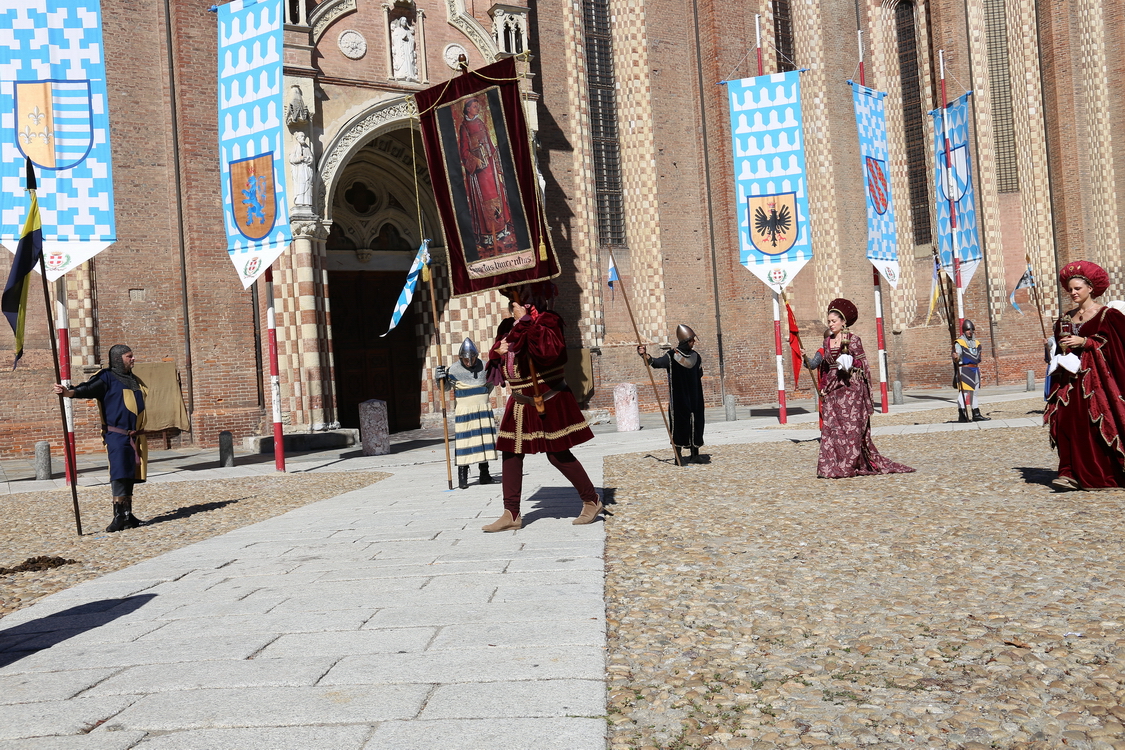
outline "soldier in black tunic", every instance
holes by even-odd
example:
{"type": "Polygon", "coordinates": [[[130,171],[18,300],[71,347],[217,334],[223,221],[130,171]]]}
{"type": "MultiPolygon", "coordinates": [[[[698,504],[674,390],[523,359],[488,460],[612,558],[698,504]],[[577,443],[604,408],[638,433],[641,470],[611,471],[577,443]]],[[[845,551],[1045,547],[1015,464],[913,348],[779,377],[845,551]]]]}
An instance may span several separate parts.
{"type": "Polygon", "coordinates": [[[650,367],[669,370],[669,396],[672,439],[678,457],[683,465],[682,448],[689,448],[690,454],[687,463],[703,463],[707,460],[700,457],[699,448],[704,444],[703,437],[705,421],[701,356],[693,350],[697,339],[694,331],[686,325],[679,325],[676,330],[678,346],[662,356],[654,358],[648,355],[645,346],[638,346],[637,351],[650,367]]]}

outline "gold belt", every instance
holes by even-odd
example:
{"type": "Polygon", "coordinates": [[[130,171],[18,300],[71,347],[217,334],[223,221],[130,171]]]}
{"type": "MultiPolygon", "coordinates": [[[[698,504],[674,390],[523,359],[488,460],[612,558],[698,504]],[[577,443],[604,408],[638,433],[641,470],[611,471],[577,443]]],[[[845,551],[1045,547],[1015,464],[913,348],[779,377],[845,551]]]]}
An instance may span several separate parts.
{"type": "MultiPolygon", "coordinates": [[[[564,379],[555,383],[555,385],[548,390],[539,394],[540,398],[544,402],[548,401],[567,387],[564,379]]],[[[517,393],[513,390],[511,397],[515,399],[517,403],[526,404],[534,403],[534,397],[517,393]]]]}

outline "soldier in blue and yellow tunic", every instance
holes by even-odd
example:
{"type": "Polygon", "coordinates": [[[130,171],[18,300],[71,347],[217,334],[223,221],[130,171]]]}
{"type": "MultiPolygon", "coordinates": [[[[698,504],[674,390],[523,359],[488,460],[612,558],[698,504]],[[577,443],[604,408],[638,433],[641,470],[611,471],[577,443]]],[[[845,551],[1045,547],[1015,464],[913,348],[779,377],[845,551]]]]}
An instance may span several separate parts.
{"type": "Polygon", "coordinates": [[[84,383],[68,389],[59,384],[54,385],[54,392],[70,398],[97,399],[102,417],[103,439],[107,448],[113,503],[114,518],[105,531],[114,532],[139,526],[142,522],[132,514],[133,485],[145,481],[147,466],[147,447],[144,433],[146,385],[132,373],[135,358],[131,349],[124,345],[114,345],[109,351],[110,367],[99,371],[84,383]]]}
{"type": "Polygon", "coordinates": [[[479,464],[479,484],[484,485],[493,483],[487,461],[497,459],[496,444],[496,426],[489,398],[493,385],[487,382],[485,366],[479,357],[479,351],[471,338],[465,338],[458,353],[458,362],[447,368],[438,366],[436,376],[445,388],[452,388],[456,400],[455,411],[455,462],[458,468],[458,484],[461,489],[468,488],[468,473],[472,464],[479,464]]]}
{"type": "Polygon", "coordinates": [[[958,389],[958,400],[960,408],[959,421],[963,422],[991,420],[980,413],[977,392],[981,385],[980,364],[982,357],[982,346],[980,341],[975,338],[975,324],[966,318],[961,325],[962,334],[954,343],[953,359],[957,374],[955,384],[958,389]]]}

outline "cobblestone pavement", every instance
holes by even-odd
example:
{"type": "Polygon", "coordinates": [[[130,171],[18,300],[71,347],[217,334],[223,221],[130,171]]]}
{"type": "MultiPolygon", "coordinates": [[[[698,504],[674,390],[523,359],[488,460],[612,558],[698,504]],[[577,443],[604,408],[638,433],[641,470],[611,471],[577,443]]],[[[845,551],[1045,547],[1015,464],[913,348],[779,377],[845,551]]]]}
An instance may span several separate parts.
{"type": "Polygon", "coordinates": [[[148,522],[143,528],[108,534],[103,531],[112,516],[109,487],[79,487],[79,504],[84,534],[77,537],[70,490],[62,489],[0,496],[0,518],[6,519],[0,531],[0,617],[31,604],[45,596],[164,553],[284,513],[295,508],[376,483],[389,474],[374,472],[336,472],[313,474],[278,474],[210,480],[191,480],[172,483],[147,483],[136,488],[135,513],[148,522]],[[30,559],[43,557],[58,558],[72,562],[47,569],[6,572],[30,559]]]}
{"type": "MultiPolygon", "coordinates": [[[[835,480],[815,480],[816,441],[719,446],[711,449],[712,463],[678,469],[645,453],[606,457],[604,485],[617,488],[607,528],[606,571],[609,748],[630,749],[830,747],[849,748],[1125,748],[1125,633],[1123,551],[1125,492],[1053,493],[1048,486],[1056,461],[1041,427],[876,437],[880,451],[919,470],[914,474],[835,480]]],[[[1011,411],[1040,409],[1033,400],[1005,405],[1011,411]]]]}

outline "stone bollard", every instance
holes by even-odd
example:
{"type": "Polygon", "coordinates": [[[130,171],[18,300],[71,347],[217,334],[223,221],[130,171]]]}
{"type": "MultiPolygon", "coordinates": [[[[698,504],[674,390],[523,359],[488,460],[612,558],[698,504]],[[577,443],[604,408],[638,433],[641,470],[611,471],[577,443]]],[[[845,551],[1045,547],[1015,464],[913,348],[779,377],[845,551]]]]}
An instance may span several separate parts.
{"type": "Polygon", "coordinates": [[[50,447],[49,441],[38,441],[35,445],[35,472],[37,480],[50,480],[52,477],[52,465],[50,447]]]}
{"type": "Polygon", "coordinates": [[[1037,390],[1036,381],[1035,370],[1028,370],[1027,373],[1026,385],[1026,389],[1029,393],[1037,390]]]}
{"type": "Polygon", "coordinates": [[[724,397],[725,417],[726,421],[737,421],[737,409],[736,396],[732,394],[729,394],[724,397]]]}
{"type": "Polygon", "coordinates": [[[621,432],[628,431],[640,431],[638,394],[636,385],[632,383],[620,383],[614,387],[614,397],[617,431],[621,432]]]}
{"type": "Polygon", "coordinates": [[[359,403],[360,430],[363,455],[369,456],[376,455],[385,455],[390,453],[388,410],[386,401],[372,399],[359,403]]]}
{"type": "Polygon", "coordinates": [[[904,405],[904,400],[901,382],[896,380],[892,384],[892,404],[897,405],[904,405]]]}
{"type": "Polygon", "coordinates": [[[233,437],[231,432],[223,430],[219,435],[219,464],[220,468],[227,467],[234,467],[234,456],[233,437]]]}

